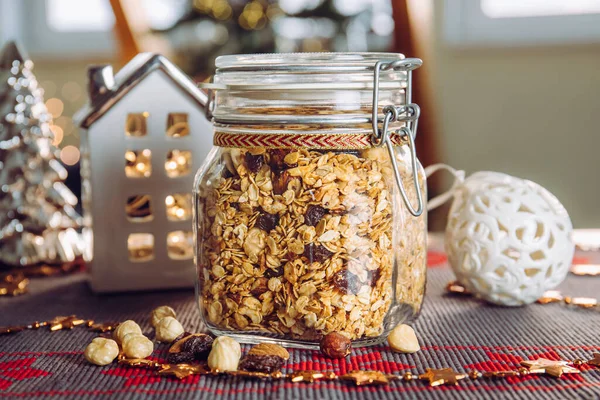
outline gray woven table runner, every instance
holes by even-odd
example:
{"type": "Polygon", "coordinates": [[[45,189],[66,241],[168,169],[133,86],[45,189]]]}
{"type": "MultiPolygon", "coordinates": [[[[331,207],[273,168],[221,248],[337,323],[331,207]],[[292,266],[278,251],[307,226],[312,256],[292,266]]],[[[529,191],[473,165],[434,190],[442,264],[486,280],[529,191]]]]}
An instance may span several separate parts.
{"type": "MultiPolygon", "coordinates": [[[[425,382],[395,382],[383,387],[357,387],[342,382],[300,383],[255,381],[221,377],[191,377],[181,381],[168,377],[157,377],[150,371],[127,368],[114,364],[105,368],[87,364],[81,352],[96,334],[83,328],[52,333],[45,330],[29,331],[0,337],[0,398],[124,398],[211,399],[215,397],[230,399],[386,399],[399,398],[432,399],[600,399],[600,370],[577,375],[566,375],[559,379],[539,375],[505,380],[464,380],[456,387],[428,387],[425,382]]],[[[540,357],[569,359],[589,358],[594,351],[600,352],[600,312],[570,308],[557,304],[510,308],[490,306],[472,299],[463,299],[444,296],[444,286],[453,276],[446,266],[430,267],[426,302],[421,316],[415,326],[422,348],[420,352],[410,355],[394,354],[385,346],[355,350],[349,358],[342,360],[330,360],[320,357],[318,352],[291,350],[291,358],[284,371],[303,369],[331,370],[340,373],[355,369],[373,369],[389,372],[424,372],[426,368],[452,367],[460,371],[475,369],[482,371],[514,368],[521,360],[540,357]]],[[[74,276],[36,280],[32,283],[30,294],[14,298],[0,298],[0,326],[12,325],[50,319],[56,316],[73,314],[98,321],[116,321],[131,319],[137,320],[148,335],[152,332],[148,323],[149,312],[156,306],[169,304],[178,311],[180,321],[191,332],[197,327],[198,315],[192,291],[180,291],[102,296],[94,295],[87,286],[84,274],[74,276]]],[[[600,278],[570,276],[561,288],[563,292],[581,296],[600,296],[600,278]]]]}

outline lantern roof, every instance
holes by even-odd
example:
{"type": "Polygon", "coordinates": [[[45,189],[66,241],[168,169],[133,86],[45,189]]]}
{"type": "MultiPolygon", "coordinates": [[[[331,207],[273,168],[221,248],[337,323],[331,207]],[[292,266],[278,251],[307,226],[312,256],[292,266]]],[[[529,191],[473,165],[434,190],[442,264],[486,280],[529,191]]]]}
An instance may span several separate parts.
{"type": "Polygon", "coordinates": [[[134,58],[113,77],[112,68],[108,65],[93,66],[88,69],[88,81],[88,103],[74,115],[74,119],[79,126],[86,129],[106,113],[151,73],[157,70],[162,70],[178,86],[199,105],[200,109],[204,109],[208,101],[207,95],[197,87],[195,82],[176,66],[163,56],[155,53],[141,53],[134,58]]]}

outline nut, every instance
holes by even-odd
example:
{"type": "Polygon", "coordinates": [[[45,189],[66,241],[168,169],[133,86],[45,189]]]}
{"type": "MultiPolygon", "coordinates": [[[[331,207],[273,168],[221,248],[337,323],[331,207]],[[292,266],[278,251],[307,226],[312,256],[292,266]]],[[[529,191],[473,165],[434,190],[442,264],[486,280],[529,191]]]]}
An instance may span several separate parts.
{"type": "Polygon", "coordinates": [[[208,335],[204,334],[191,334],[175,341],[169,350],[169,353],[167,357],[168,362],[177,364],[178,363],[190,363],[194,361],[198,361],[205,360],[209,353],[214,339],[208,335]]]}
{"type": "Polygon", "coordinates": [[[156,334],[156,339],[161,342],[166,343],[170,343],[174,341],[178,336],[184,333],[184,329],[180,322],[173,317],[168,316],[161,319],[155,328],[156,334]]]}
{"type": "Polygon", "coordinates": [[[143,335],[140,334],[130,333],[123,340],[122,346],[124,354],[128,358],[135,358],[142,359],[147,357],[151,355],[154,349],[154,345],[153,342],[143,335]]]}
{"type": "Polygon", "coordinates": [[[139,325],[135,321],[131,320],[127,320],[119,324],[115,330],[113,334],[113,338],[117,343],[121,344],[125,336],[130,333],[136,333],[141,335],[142,331],[139,325]]]}
{"type": "Polygon", "coordinates": [[[321,352],[328,357],[333,358],[343,358],[351,354],[351,349],[352,347],[350,339],[345,336],[337,332],[333,332],[326,335],[321,339],[320,346],[321,352]]]}
{"type": "Polygon", "coordinates": [[[289,358],[289,354],[286,349],[278,345],[269,343],[261,343],[252,347],[246,356],[240,363],[240,369],[250,371],[255,371],[269,373],[280,370],[283,365],[289,358]]]}
{"type": "Polygon", "coordinates": [[[84,352],[84,356],[87,361],[93,364],[101,366],[107,365],[114,361],[114,359],[119,355],[119,348],[117,342],[111,339],[97,337],[87,346],[84,352]]]}
{"type": "Polygon", "coordinates": [[[248,355],[267,356],[276,356],[281,358],[285,360],[288,360],[290,356],[287,350],[281,346],[275,344],[269,343],[261,343],[254,346],[249,350],[248,355]]]}
{"type": "Polygon", "coordinates": [[[156,327],[161,319],[168,316],[175,318],[176,318],[176,313],[173,308],[165,305],[154,309],[152,312],[151,317],[151,323],[153,327],[156,327]]]}
{"type": "Polygon", "coordinates": [[[227,371],[233,371],[237,370],[241,356],[241,347],[239,343],[233,339],[227,336],[219,336],[214,341],[208,359],[208,365],[212,370],[227,371]]]}
{"type": "Polygon", "coordinates": [[[277,195],[282,195],[287,189],[289,184],[293,179],[291,175],[286,171],[280,172],[274,171],[271,178],[272,182],[273,189],[273,193],[277,195]]]}
{"type": "Polygon", "coordinates": [[[400,324],[393,329],[390,333],[388,337],[388,343],[390,347],[393,351],[405,353],[414,353],[420,350],[420,345],[419,345],[417,337],[413,328],[405,324],[400,324]]]}

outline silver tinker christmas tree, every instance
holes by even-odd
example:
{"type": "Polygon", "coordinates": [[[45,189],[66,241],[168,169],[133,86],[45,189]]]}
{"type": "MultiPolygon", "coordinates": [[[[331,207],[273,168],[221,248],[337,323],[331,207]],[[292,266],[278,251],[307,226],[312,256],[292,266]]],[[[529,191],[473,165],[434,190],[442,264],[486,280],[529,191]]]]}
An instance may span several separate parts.
{"type": "Polygon", "coordinates": [[[63,182],[67,175],[65,168],[56,160],[58,151],[52,143],[53,137],[50,127],[51,117],[44,104],[43,95],[32,72],[33,64],[19,49],[17,45],[11,42],[0,52],[0,268],[49,264],[61,264],[73,261],[82,254],[81,238],[75,229],[79,227],[81,216],[73,209],[78,200],[63,182]]]}

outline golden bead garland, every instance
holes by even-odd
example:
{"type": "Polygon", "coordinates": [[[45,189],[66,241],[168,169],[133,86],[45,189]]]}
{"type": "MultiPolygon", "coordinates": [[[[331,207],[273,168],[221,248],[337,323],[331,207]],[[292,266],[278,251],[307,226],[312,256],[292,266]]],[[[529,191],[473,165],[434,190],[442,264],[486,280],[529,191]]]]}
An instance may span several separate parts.
{"type": "MultiPolygon", "coordinates": [[[[546,292],[535,302],[539,304],[562,303],[563,305],[575,306],[580,308],[600,310],[598,299],[589,297],[579,297],[563,296],[559,290],[550,290],[546,292]]],[[[468,289],[457,281],[452,281],[447,284],[446,288],[447,292],[453,295],[472,296],[472,293],[468,291],[468,289]]]]}

